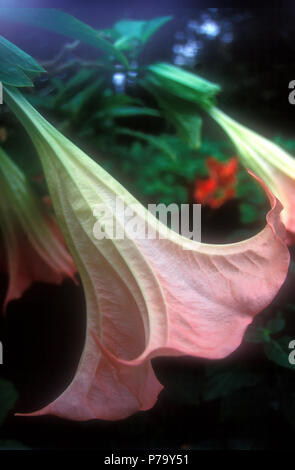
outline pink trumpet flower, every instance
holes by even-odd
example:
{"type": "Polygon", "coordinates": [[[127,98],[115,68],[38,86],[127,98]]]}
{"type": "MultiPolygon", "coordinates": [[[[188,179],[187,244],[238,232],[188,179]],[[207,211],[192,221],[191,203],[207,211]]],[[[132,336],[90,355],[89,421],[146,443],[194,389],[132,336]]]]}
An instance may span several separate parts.
{"type": "Polygon", "coordinates": [[[3,312],[5,312],[9,301],[20,297],[27,288],[34,282],[43,282],[59,284],[66,277],[73,277],[76,270],[74,263],[64,244],[61,233],[55,219],[40,202],[33,192],[25,175],[12,161],[0,147],[0,219],[4,253],[2,262],[8,271],[9,281],[8,288],[4,302],[3,312]]]}
{"type": "Polygon", "coordinates": [[[6,89],[5,101],[25,126],[39,154],[57,217],[70,251],[80,274],[86,298],[87,327],[84,348],[73,380],[61,395],[34,415],[52,414],[74,420],[87,420],[97,418],[108,420],[122,419],[140,410],[147,410],[154,405],[162,388],[152,369],[151,359],[157,356],[189,355],[212,359],[223,358],[240,346],[245,330],[255,316],[272,301],[285,279],[289,263],[288,249],[283,241],[284,229],[279,217],[282,207],[279,201],[263,186],[269,197],[271,208],[267,215],[265,228],[254,237],[238,243],[223,245],[209,245],[190,240],[168,229],[135,200],[131,194],[96,163],[44,119],[17,90],[6,89]],[[121,239],[94,236],[94,225],[108,234],[108,228],[93,216],[98,204],[103,204],[116,221],[115,203],[118,199],[128,207],[133,206],[139,226],[147,226],[159,236],[153,239],[129,237],[128,227],[117,220],[125,236],[121,239]],[[165,231],[167,238],[160,238],[165,231]]]}
{"type": "Polygon", "coordinates": [[[280,200],[283,205],[283,209],[281,216],[283,222],[287,230],[286,237],[287,244],[291,244],[295,242],[295,159],[277,145],[234,120],[216,107],[212,107],[208,111],[212,118],[216,120],[228,135],[236,147],[238,153],[241,160],[245,167],[250,169],[264,181],[276,197],[280,200]]]}

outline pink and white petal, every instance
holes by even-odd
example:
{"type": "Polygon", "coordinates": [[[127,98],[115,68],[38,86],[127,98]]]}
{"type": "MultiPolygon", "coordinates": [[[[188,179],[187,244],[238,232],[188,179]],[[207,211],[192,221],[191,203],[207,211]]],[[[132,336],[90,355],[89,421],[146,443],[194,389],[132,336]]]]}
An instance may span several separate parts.
{"type": "Polygon", "coordinates": [[[280,220],[281,203],[268,192],[272,208],[267,215],[267,226],[257,235],[243,242],[227,245],[210,245],[188,242],[191,249],[183,249],[181,243],[168,240],[136,240],[137,246],[131,253],[128,240],[124,254],[125,263],[113,256],[113,266],[107,260],[107,240],[104,247],[104,256],[97,253],[95,261],[88,248],[84,262],[91,280],[87,287],[87,298],[88,324],[85,346],[75,377],[64,393],[53,402],[33,415],[54,414],[68,419],[85,420],[97,418],[111,420],[121,419],[139,410],[145,410],[153,406],[161,389],[151,367],[150,358],[162,355],[190,355],[214,359],[224,357],[236,349],[241,342],[246,328],[256,315],[272,301],[285,279],[289,263],[289,253],[284,242],[284,228],[280,220]]]}
{"type": "Polygon", "coordinates": [[[39,282],[59,284],[67,277],[74,279],[74,275],[76,271],[73,261],[66,249],[59,229],[55,221],[51,218],[47,219],[48,239],[43,240],[44,244],[43,248],[36,242],[34,245],[22,228],[11,218],[6,221],[3,237],[6,250],[6,267],[9,279],[8,284],[8,289],[4,300],[3,311],[5,313],[9,301],[20,298],[27,289],[35,282],[39,282]],[[54,241],[53,247],[49,244],[54,241]]]}

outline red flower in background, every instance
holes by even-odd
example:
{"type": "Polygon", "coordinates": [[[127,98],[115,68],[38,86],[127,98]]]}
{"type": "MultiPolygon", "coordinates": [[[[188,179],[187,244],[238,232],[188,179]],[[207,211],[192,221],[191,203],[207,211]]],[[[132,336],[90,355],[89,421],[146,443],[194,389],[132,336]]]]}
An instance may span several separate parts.
{"type": "Polygon", "coordinates": [[[228,200],[234,198],[236,193],[235,189],[237,182],[237,178],[236,178],[238,166],[238,161],[236,157],[231,158],[228,162],[224,163],[219,161],[214,157],[207,157],[206,164],[209,174],[209,178],[202,180],[198,179],[195,183],[194,198],[200,204],[208,205],[214,209],[218,208],[228,200]]]}

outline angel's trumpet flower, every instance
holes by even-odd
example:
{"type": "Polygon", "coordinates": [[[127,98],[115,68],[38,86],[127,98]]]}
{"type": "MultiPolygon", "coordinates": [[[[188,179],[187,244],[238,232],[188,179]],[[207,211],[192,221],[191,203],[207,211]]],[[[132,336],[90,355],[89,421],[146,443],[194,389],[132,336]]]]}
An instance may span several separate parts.
{"type": "Polygon", "coordinates": [[[25,126],[35,145],[41,160],[55,210],[67,244],[79,271],[85,292],[87,308],[87,327],[84,349],[74,378],[66,390],[53,402],[34,414],[53,414],[75,420],[86,420],[96,418],[112,420],[124,418],[139,410],[146,410],[153,406],[162,387],[155,376],[151,364],[151,358],[162,355],[191,355],[206,358],[222,358],[238,348],[247,327],[255,315],[269,304],[284,281],[289,263],[289,253],[283,241],[284,229],[279,219],[282,204],[268,192],[271,208],[266,218],[266,227],[255,236],[243,242],[225,245],[209,245],[196,242],[168,230],[166,239],[160,237],[166,228],[131,196],[123,187],[90,158],[54,128],[15,90],[7,89],[5,101],[25,126]],[[125,226],[119,221],[120,228],[126,236],[118,238],[94,237],[93,228],[98,223],[93,214],[98,204],[103,204],[115,218],[115,203],[118,199],[128,207],[133,206],[140,225],[146,225],[160,235],[153,239],[129,237],[125,226]]]}
{"type": "Polygon", "coordinates": [[[222,127],[235,145],[242,162],[246,167],[250,169],[264,181],[272,192],[280,201],[284,208],[281,214],[282,220],[287,230],[287,242],[292,244],[295,240],[295,159],[281,148],[272,142],[240,124],[215,107],[213,107],[207,111],[222,127]]]}
{"type": "Polygon", "coordinates": [[[38,199],[34,193],[25,175],[13,162],[0,147],[0,228],[4,245],[5,256],[3,258],[7,267],[9,279],[8,288],[4,302],[4,312],[9,301],[20,297],[27,288],[34,282],[61,283],[66,276],[73,277],[76,270],[74,263],[64,244],[61,233],[54,217],[38,199]]]}

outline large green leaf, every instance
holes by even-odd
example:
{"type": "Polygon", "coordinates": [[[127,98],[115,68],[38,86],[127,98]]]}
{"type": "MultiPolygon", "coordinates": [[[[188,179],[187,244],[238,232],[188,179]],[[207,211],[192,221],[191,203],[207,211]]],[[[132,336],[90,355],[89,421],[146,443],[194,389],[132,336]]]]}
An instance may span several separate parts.
{"type": "Polygon", "coordinates": [[[26,24],[33,25],[79,40],[97,48],[108,54],[113,56],[118,60],[128,66],[127,58],[108,41],[102,38],[102,37],[98,31],[67,13],[51,8],[0,8],[0,18],[7,20],[25,23],[26,24]]]}
{"type": "Polygon", "coordinates": [[[29,55],[2,36],[0,36],[0,81],[5,84],[21,87],[26,86],[32,86],[33,84],[31,79],[45,71],[41,65],[29,55]]]}
{"type": "Polygon", "coordinates": [[[14,65],[24,70],[28,71],[37,72],[37,73],[45,71],[41,65],[33,58],[9,41],[2,36],[0,36],[0,52],[1,56],[5,57],[9,62],[14,63],[14,65]]]}
{"type": "Polygon", "coordinates": [[[132,20],[121,20],[114,24],[114,30],[121,36],[115,44],[117,48],[121,50],[129,48],[130,44],[130,40],[137,39],[141,44],[145,44],[150,38],[154,34],[166,23],[173,18],[169,16],[167,17],[163,17],[155,18],[151,20],[144,21],[132,20]]]}
{"type": "Polygon", "coordinates": [[[3,84],[8,85],[17,86],[15,87],[33,86],[32,80],[20,69],[13,64],[12,64],[5,59],[0,56],[0,80],[3,84]]]}

